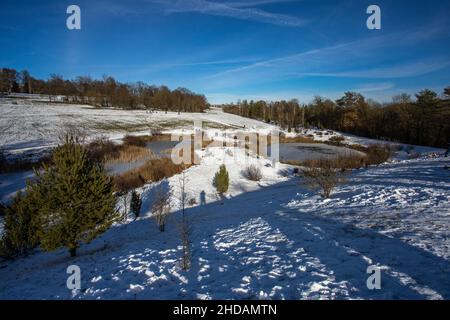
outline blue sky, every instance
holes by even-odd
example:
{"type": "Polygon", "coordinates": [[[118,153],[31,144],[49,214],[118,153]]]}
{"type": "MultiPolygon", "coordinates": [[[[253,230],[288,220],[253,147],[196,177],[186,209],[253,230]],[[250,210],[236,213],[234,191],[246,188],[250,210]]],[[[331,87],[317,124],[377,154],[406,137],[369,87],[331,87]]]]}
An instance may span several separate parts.
{"type": "Polygon", "coordinates": [[[156,0],[138,1],[104,0],[40,1],[2,0],[0,7],[0,66],[29,70],[35,77],[46,78],[53,72],[68,78],[83,75],[98,77],[108,74],[123,82],[143,81],[155,85],[165,84],[172,88],[181,86],[206,95],[211,103],[231,102],[240,99],[264,99],[268,100],[298,98],[302,102],[308,102],[315,95],[337,98],[345,91],[358,91],[368,97],[382,101],[389,101],[392,95],[404,92],[413,93],[427,87],[440,92],[450,84],[450,2],[439,0],[416,1],[396,0],[292,0],[156,0]],[[81,30],[71,31],[66,28],[66,9],[72,3],[81,7],[81,30]],[[382,30],[368,30],[366,8],[372,4],[380,6],[382,13],[382,30]]]}

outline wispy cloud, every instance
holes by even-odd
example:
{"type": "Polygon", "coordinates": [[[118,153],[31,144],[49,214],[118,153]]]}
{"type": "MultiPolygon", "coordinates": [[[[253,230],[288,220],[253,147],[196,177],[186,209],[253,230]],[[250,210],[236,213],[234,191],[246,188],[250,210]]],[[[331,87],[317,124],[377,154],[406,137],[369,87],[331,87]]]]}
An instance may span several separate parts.
{"type": "Polygon", "coordinates": [[[362,93],[368,93],[373,92],[384,91],[392,89],[395,87],[395,84],[390,82],[386,82],[384,83],[373,83],[365,84],[359,87],[351,89],[350,91],[352,91],[362,93]]]}
{"type": "Polygon", "coordinates": [[[218,2],[202,0],[178,0],[174,1],[154,0],[148,0],[149,2],[156,3],[165,7],[165,13],[185,13],[192,12],[210,15],[234,18],[244,20],[248,20],[271,24],[288,27],[297,27],[305,25],[308,21],[294,16],[282,14],[273,13],[257,8],[257,6],[274,3],[289,2],[294,1],[282,0],[266,0],[242,2],[218,2]]]}
{"type": "Polygon", "coordinates": [[[431,39],[435,38],[444,32],[445,28],[436,27],[423,29],[411,30],[407,32],[400,32],[379,36],[374,36],[303,51],[298,53],[264,60],[218,72],[205,77],[206,85],[219,87],[230,85],[238,86],[247,83],[262,82],[266,80],[275,81],[304,77],[324,77],[381,79],[413,77],[423,75],[447,68],[450,64],[447,56],[419,57],[405,57],[396,60],[388,53],[394,51],[408,51],[412,47],[425,44],[431,39]]]}
{"type": "Polygon", "coordinates": [[[349,78],[365,78],[380,79],[391,78],[393,79],[420,76],[444,69],[450,66],[450,62],[447,58],[434,58],[392,65],[385,67],[380,67],[372,69],[362,69],[353,71],[324,73],[308,73],[308,72],[292,74],[292,75],[303,76],[326,77],[349,78]]]}

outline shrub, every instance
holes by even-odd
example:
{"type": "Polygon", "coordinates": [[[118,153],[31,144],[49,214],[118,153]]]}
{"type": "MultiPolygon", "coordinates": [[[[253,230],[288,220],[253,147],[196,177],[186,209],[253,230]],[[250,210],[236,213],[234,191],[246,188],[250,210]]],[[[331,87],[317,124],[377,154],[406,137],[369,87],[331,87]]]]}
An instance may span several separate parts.
{"type": "Polygon", "coordinates": [[[142,204],[142,200],[140,196],[134,189],[131,195],[130,211],[134,214],[136,218],[138,218],[140,214],[142,204]]]}
{"type": "Polygon", "coordinates": [[[215,175],[213,183],[214,187],[216,188],[218,193],[221,194],[226,193],[229,187],[229,175],[226,169],[226,165],[221,165],[218,172],[215,175]]]}
{"type": "Polygon", "coordinates": [[[333,145],[340,146],[342,145],[345,140],[346,139],[342,136],[332,136],[328,141],[328,143],[333,145]]]}
{"type": "Polygon", "coordinates": [[[141,147],[146,147],[147,143],[146,138],[144,137],[128,135],[126,135],[122,140],[124,145],[136,146],[141,147]]]}
{"type": "Polygon", "coordinates": [[[144,185],[146,181],[145,181],[139,173],[135,170],[131,170],[122,174],[114,176],[113,178],[113,182],[115,190],[121,192],[121,193],[140,187],[144,185]]]}
{"type": "Polygon", "coordinates": [[[87,150],[90,158],[98,162],[104,161],[106,157],[112,157],[110,158],[116,157],[119,153],[119,146],[109,140],[105,137],[101,137],[94,140],[87,145],[87,150]]]}
{"type": "Polygon", "coordinates": [[[367,165],[378,164],[388,161],[391,156],[392,152],[389,146],[387,145],[382,145],[376,144],[378,145],[371,145],[367,148],[366,153],[366,157],[367,165]]]}
{"type": "Polygon", "coordinates": [[[324,168],[328,167],[342,170],[357,169],[366,166],[366,158],[363,156],[355,154],[349,154],[347,155],[340,155],[335,157],[327,158],[312,159],[303,161],[301,165],[306,167],[313,168],[313,167],[324,168]]]}
{"type": "Polygon", "coordinates": [[[345,181],[344,173],[330,166],[326,166],[319,168],[311,168],[303,169],[302,174],[306,185],[312,189],[322,189],[322,197],[329,198],[331,194],[335,187],[345,181]]]}
{"type": "Polygon", "coordinates": [[[5,215],[4,224],[4,232],[0,242],[0,256],[7,258],[13,258],[27,253],[30,249],[35,248],[38,244],[38,239],[36,235],[37,229],[37,222],[36,218],[37,214],[37,208],[35,203],[33,203],[32,199],[29,195],[18,192],[14,198],[11,205],[7,207],[3,207],[5,215]]]}
{"type": "Polygon", "coordinates": [[[71,256],[75,256],[77,248],[83,243],[89,242],[107,230],[120,217],[115,209],[116,199],[113,193],[113,186],[102,165],[90,159],[86,150],[74,137],[66,136],[66,141],[54,151],[51,164],[44,167],[42,171],[36,171],[36,180],[33,184],[28,186],[27,191],[33,195],[33,202],[37,204],[39,223],[38,235],[41,247],[45,250],[49,251],[64,247],[68,248],[71,256]]]}
{"type": "Polygon", "coordinates": [[[159,185],[156,190],[152,207],[152,215],[155,219],[157,223],[160,232],[165,232],[165,225],[166,219],[171,209],[171,202],[170,204],[171,193],[170,191],[166,192],[159,185]]]}
{"type": "MultiPolygon", "coordinates": [[[[314,135],[310,135],[306,136],[299,135],[294,137],[287,137],[284,135],[280,135],[279,142],[280,143],[317,143],[314,139],[314,135]]],[[[270,145],[270,139],[268,139],[269,143],[270,145]]],[[[270,138],[270,137],[271,136],[267,137],[270,138]]]]}
{"type": "Polygon", "coordinates": [[[260,181],[262,178],[262,174],[261,169],[254,165],[249,165],[244,171],[244,176],[248,179],[252,181],[260,181]]]}
{"type": "Polygon", "coordinates": [[[156,182],[166,178],[170,177],[183,171],[185,167],[181,165],[177,165],[172,162],[171,159],[165,158],[153,159],[147,161],[141,166],[121,174],[114,177],[114,185],[117,191],[123,192],[143,186],[146,182],[156,182]]]}

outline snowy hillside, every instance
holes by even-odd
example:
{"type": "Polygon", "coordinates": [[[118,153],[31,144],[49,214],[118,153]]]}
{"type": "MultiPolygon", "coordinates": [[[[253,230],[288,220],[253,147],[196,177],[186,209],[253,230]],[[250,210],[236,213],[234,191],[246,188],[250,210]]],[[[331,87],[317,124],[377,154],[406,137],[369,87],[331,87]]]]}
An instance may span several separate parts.
{"type": "MultiPolygon", "coordinates": [[[[66,250],[50,253],[37,252],[26,258],[11,262],[3,262],[0,271],[0,298],[51,299],[72,298],[72,293],[66,288],[66,268],[74,263],[81,268],[82,290],[73,297],[77,299],[334,299],[450,299],[450,251],[450,173],[443,167],[450,164],[449,159],[424,157],[417,159],[392,163],[353,172],[349,182],[339,187],[331,199],[325,200],[303,187],[287,166],[272,167],[268,161],[251,158],[246,160],[263,169],[264,177],[259,183],[249,181],[242,176],[243,165],[233,164],[233,159],[240,151],[228,152],[222,148],[206,151],[201,165],[186,170],[186,179],[190,197],[197,198],[198,204],[188,208],[186,214],[192,226],[192,269],[183,272],[179,265],[181,246],[177,225],[181,218],[176,207],[163,233],[159,232],[155,222],[149,215],[155,183],[142,187],[144,217],[116,226],[92,243],[81,248],[77,258],[69,258],[66,250]],[[230,192],[226,199],[219,201],[212,186],[213,174],[224,160],[227,164],[231,179],[230,192]],[[369,265],[378,265],[382,270],[382,290],[369,291],[366,286],[366,270],[369,265]],[[201,203],[199,196],[203,190],[206,195],[206,203],[201,203]]],[[[174,205],[179,193],[179,175],[160,182],[174,191],[174,205]]]]}
{"type": "Polygon", "coordinates": [[[257,129],[269,129],[273,126],[255,120],[244,118],[231,114],[223,113],[221,109],[214,108],[205,113],[182,113],[158,111],[152,113],[136,110],[108,109],[100,109],[89,106],[58,103],[49,103],[34,99],[12,98],[0,98],[0,111],[2,115],[0,119],[0,145],[11,153],[18,153],[31,150],[39,150],[55,145],[58,141],[58,135],[66,128],[76,128],[91,137],[103,135],[115,139],[120,139],[126,134],[149,134],[151,130],[172,131],[176,129],[193,130],[194,120],[202,121],[205,128],[236,129],[250,128],[257,129]]]}
{"type": "MultiPolygon", "coordinates": [[[[184,171],[188,201],[186,216],[192,228],[192,267],[187,271],[181,270],[180,209],[180,184],[183,173],[137,189],[143,200],[141,217],[118,224],[88,245],[80,247],[77,258],[69,258],[66,250],[47,253],[36,249],[30,256],[12,261],[0,261],[0,299],[319,299],[450,299],[450,185],[449,158],[444,158],[442,150],[422,147],[406,147],[396,152],[391,162],[353,171],[345,184],[338,187],[330,199],[324,199],[304,186],[301,178],[294,174],[294,167],[246,155],[242,149],[211,147],[201,151],[201,163],[184,171]],[[159,188],[172,191],[172,210],[164,232],[160,232],[150,213],[155,194],[159,188]],[[219,197],[213,185],[214,175],[222,163],[226,164],[230,179],[230,188],[224,197],[219,197]],[[73,293],[66,288],[68,265],[78,265],[81,269],[81,291],[73,293]],[[369,290],[366,285],[367,269],[371,264],[381,268],[381,290],[369,290]],[[245,178],[244,170],[249,164],[261,169],[262,179],[256,183],[245,178]],[[414,149],[414,159],[408,152],[414,149]]],[[[148,134],[150,130],[161,130],[166,132],[191,131],[194,120],[202,120],[209,129],[272,130],[271,125],[212,109],[205,113],[174,113],[97,109],[87,106],[48,103],[37,98],[16,97],[12,99],[0,99],[0,108],[2,112],[0,145],[12,154],[35,153],[58,143],[58,134],[65,126],[81,129],[90,137],[102,135],[119,140],[126,134],[148,134]]],[[[1,201],[6,202],[33,176],[32,171],[1,173],[0,190],[1,201]]],[[[320,141],[342,134],[311,129],[303,133],[320,141]]],[[[343,134],[346,143],[368,145],[379,141],[343,134]]],[[[117,206],[124,209],[123,197],[117,206]]]]}

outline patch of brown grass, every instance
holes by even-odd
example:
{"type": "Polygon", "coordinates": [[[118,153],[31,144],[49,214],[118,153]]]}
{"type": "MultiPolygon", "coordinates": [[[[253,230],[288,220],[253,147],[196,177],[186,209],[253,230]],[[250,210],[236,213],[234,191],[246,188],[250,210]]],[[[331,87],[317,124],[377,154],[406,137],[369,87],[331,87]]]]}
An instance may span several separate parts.
{"type": "Polygon", "coordinates": [[[119,145],[116,144],[104,137],[102,137],[94,140],[85,146],[90,157],[95,160],[99,162],[104,162],[106,157],[112,158],[118,156],[119,152],[119,145]]]}
{"type": "MultiPolygon", "coordinates": [[[[280,134],[279,139],[279,143],[318,143],[318,141],[315,141],[311,135],[311,137],[302,135],[297,136],[293,137],[287,137],[283,134],[280,134]]],[[[269,134],[267,137],[267,144],[270,145],[271,145],[271,137],[269,134]]]]}
{"type": "Polygon", "coordinates": [[[136,141],[132,138],[125,143],[121,145],[116,144],[109,140],[105,138],[100,138],[93,141],[86,146],[90,156],[95,160],[99,162],[117,163],[118,162],[132,162],[151,157],[153,154],[150,149],[146,148],[144,143],[144,146],[138,146],[136,141]]]}
{"type": "Polygon", "coordinates": [[[327,144],[337,146],[341,146],[345,145],[343,143],[345,140],[346,139],[342,136],[333,136],[327,141],[324,142],[327,144]]]}
{"type": "Polygon", "coordinates": [[[342,170],[347,170],[356,169],[369,166],[370,165],[377,165],[388,161],[392,153],[390,146],[386,145],[372,145],[368,147],[365,147],[357,145],[353,145],[352,149],[365,153],[365,155],[349,154],[328,158],[316,159],[301,161],[285,161],[285,163],[293,165],[309,167],[310,168],[325,168],[329,167],[342,170]]]}
{"type": "Polygon", "coordinates": [[[334,157],[328,158],[314,159],[302,161],[299,165],[311,168],[325,168],[329,167],[344,170],[361,168],[366,166],[366,157],[358,155],[349,154],[347,155],[341,155],[334,157]]]}
{"type": "Polygon", "coordinates": [[[367,161],[367,165],[379,164],[388,161],[392,154],[392,150],[390,146],[388,145],[382,145],[378,144],[376,145],[371,145],[367,148],[366,155],[367,161]]]}
{"type": "Polygon", "coordinates": [[[105,161],[109,163],[126,162],[132,162],[151,157],[153,154],[149,148],[132,145],[123,145],[119,146],[117,151],[110,155],[105,155],[105,161]]]}
{"type": "Polygon", "coordinates": [[[300,136],[290,137],[280,136],[280,143],[318,143],[313,138],[305,136],[300,136]]]}
{"type": "Polygon", "coordinates": [[[146,139],[140,136],[137,136],[127,135],[121,140],[123,141],[123,145],[130,146],[145,147],[147,142],[146,139]]]}

